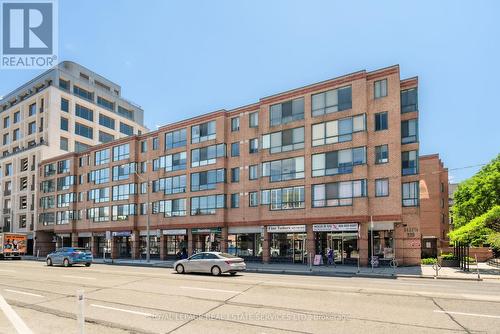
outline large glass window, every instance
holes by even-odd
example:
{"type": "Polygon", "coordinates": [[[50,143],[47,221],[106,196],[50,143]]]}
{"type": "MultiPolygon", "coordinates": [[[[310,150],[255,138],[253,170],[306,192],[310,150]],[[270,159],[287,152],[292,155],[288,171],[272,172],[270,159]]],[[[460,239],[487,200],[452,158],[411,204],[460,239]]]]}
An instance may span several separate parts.
{"type": "Polygon", "coordinates": [[[312,116],[316,116],[349,109],[352,108],[352,90],[351,86],[348,86],[312,95],[312,116]]]}
{"type": "Polygon", "coordinates": [[[99,142],[103,143],[107,143],[113,141],[115,139],[113,135],[107,133],[102,131],[99,131],[99,142]]]}
{"type": "Polygon", "coordinates": [[[94,221],[94,222],[98,222],[109,221],[110,217],[110,212],[109,207],[105,206],[107,207],[98,207],[87,209],[87,218],[94,221]]]}
{"type": "Polygon", "coordinates": [[[258,112],[254,112],[249,114],[249,126],[250,128],[254,128],[258,127],[259,122],[258,121],[258,112]]]}
{"type": "Polygon", "coordinates": [[[95,166],[105,164],[110,162],[110,149],[103,149],[105,150],[96,151],[94,157],[94,162],[95,166]]]}
{"type": "Polygon", "coordinates": [[[74,94],[85,99],[93,101],[93,93],[77,86],[75,85],[74,84],[73,89],[74,94]]]}
{"type": "Polygon", "coordinates": [[[110,190],[109,186],[104,188],[100,188],[92,189],[87,192],[87,198],[89,201],[93,201],[95,203],[108,202],[110,199],[110,190]]]}
{"type": "Polygon", "coordinates": [[[356,132],[365,131],[366,129],[366,118],[365,114],[317,124],[312,125],[312,146],[316,146],[341,142],[350,141],[352,140],[352,134],[356,132]]]}
{"type": "Polygon", "coordinates": [[[197,125],[191,127],[191,142],[193,143],[197,143],[213,139],[217,138],[216,137],[216,121],[212,121],[197,125]]]}
{"type": "Polygon", "coordinates": [[[231,208],[239,208],[240,198],[239,193],[235,193],[231,194],[231,205],[230,203],[231,208]]]}
{"type": "Polygon", "coordinates": [[[220,157],[225,157],[226,148],[225,144],[219,144],[217,145],[213,145],[206,147],[191,150],[191,167],[196,167],[203,166],[216,163],[216,159],[220,157]]]}
{"type": "Polygon", "coordinates": [[[113,147],[113,161],[117,161],[122,160],[129,159],[130,155],[130,146],[127,142],[127,144],[125,144],[113,147]]]}
{"type": "Polygon", "coordinates": [[[217,184],[226,182],[226,169],[218,169],[216,170],[212,170],[196,173],[191,174],[191,191],[195,191],[210,190],[216,189],[217,184]]]}
{"type": "Polygon", "coordinates": [[[124,123],[120,122],[120,132],[126,135],[131,136],[133,135],[133,127],[124,123]]]}
{"type": "Polygon", "coordinates": [[[375,196],[378,197],[384,197],[389,196],[389,179],[385,178],[383,179],[376,179],[375,182],[375,196]]]}
{"type": "Polygon", "coordinates": [[[112,206],[112,220],[117,221],[122,220],[126,220],[132,215],[136,215],[136,204],[122,204],[124,205],[120,205],[112,206]]]}
{"type": "Polygon", "coordinates": [[[67,190],[73,185],[75,185],[76,178],[74,175],[70,175],[68,176],[57,178],[57,190],[59,191],[63,190],[67,190]]]}
{"type": "Polygon", "coordinates": [[[109,110],[114,111],[114,103],[102,97],[98,96],[97,99],[97,104],[109,110]]]}
{"type": "Polygon", "coordinates": [[[239,131],[240,127],[240,119],[239,117],[235,117],[231,119],[231,131],[234,132],[239,131]]]}
{"type": "Polygon", "coordinates": [[[277,189],[270,189],[270,210],[280,210],[299,209],[304,208],[305,204],[304,203],[305,195],[304,190],[304,186],[300,186],[296,187],[292,187],[277,189]]]}
{"type": "Polygon", "coordinates": [[[173,200],[166,200],[165,203],[165,208],[164,213],[165,217],[171,217],[186,216],[186,199],[175,199],[173,200]]]}
{"type": "Polygon", "coordinates": [[[418,206],[419,204],[419,182],[418,181],[414,182],[402,183],[402,202],[403,206],[407,207],[414,206],[418,206]]]}
{"type": "Polygon", "coordinates": [[[249,168],[249,180],[255,180],[259,178],[258,167],[258,165],[250,165],[249,168]]]}
{"type": "Polygon", "coordinates": [[[162,178],[158,180],[153,181],[153,192],[157,192],[162,191],[166,194],[171,194],[182,193],[186,192],[186,175],[180,175],[176,176],[167,178],[162,178]]]}
{"type": "Polygon", "coordinates": [[[93,121],[93,111],[90,109],[82,106],[78,104],[76,104],[75,111],[75,115],[79,117],[83,118],[90,121],[93,121]]]}
{"type": "Polygon", "coordinates": [[[101,184],[106,183],[110,181],[110,169],[108,168],[104,168],[102,169],[94,170],[89,173],[88,174],[88,181],[89,183],[93,182],[95,184],[101,184]]]}
{"type": "Polygon", "coordinates": [[[413,151],[402,152],[402,175],[410,175],[417,174],[418,172],[418,151],[415,150],[413,151]]]}
{"type": "Polygon", "coordinates": [[[91,139],[93,139],[93,130],[92,128],[76,122],[75,125],[75,134],[91,139]]]}
{"type": "Polygon", "coordinates": [[[386,112],[383,112],[375,114],[375,131],[387,130],[388,128],[388,113],[386,112]]]}
{"type": "Polygon", "coordinates": [[[289,129],[268,134],[262,136],[262,149],[269,149],[271,153],[276,153],[290,151],[304,148],[304,127],[298,127],[300,128],[289,129]]]}
{"type": "Polygon", "coordinates": [[[153,170],[155,171],[163,167],[166,171],[171,171],[186,170],[186,158],[187,152],[180,152],[171,155],[163,156],[157,159],[153,159],[153,170]]]}
{"type": "Polygon", "coordinates": [[[375,164],[381,164],[386,163],[389,161],[389,157],[388,146],[387,144],[383,145],[377,146],[375,148],[375,164]]]}
{"type": "Polygon", "coordinates": [[[412,88],[410,89],[402,90],[401,93],[401,113],[416,111],[418,110],[418,97],[417,88],[412,88]]]}
{"type": "Polygon", "coordinates": [[[113,201],[124,200],[125,200],[129,199],[130,195],[137,194],[137,185],[133,183],[129,184],[125,184],[114,186],[112,188],[112,195],[113,201]]]}
{"type": "Polygon", "coordinates": [[[375,99],[387,96],[388,93],[387,88],[387,79],[383,79],[374,82],[374,97],[375,99]]]}
{"type": "Polygon", "coordinates": [[[418,141],[418,120],[416,119],[412,119],[410,120],[402,121],[401,124],[401,143],[404,144],[416,142],[418,141]]]}
{"type": "Polygon", "coordinates": [[[226,199],[226,195],[209,195],[211,196],[191,197],[191,215],[208,215],[215,214],[217,209],[221,208],[225,208],[226,199]]]}
{"type": "Polygon", "coordinates": [[[240,153],[240,146],[239,142],[236,142],[231,144],[231,157],[239,157],[240,153]]]}
{"type": "Polygon", "coordinates": [[[115,166],[113,168],[113,181],[125,180],[129,178],[130,174],[136,173],[135,172],[135,163],[128,163],[123,165],[115,166]]]}
{"type": "Polygon", "coordinates": [[[357,147],[359,148],[348,149],[317,154],[312,155],[312,177],[320,176],[352,173],[353,166],[358,165],[366,164],[366,147],[357,147]]]}
{"type": "Polygon", "coordinates": [[[185,129],[181,129],[176,131],[170,132],[165,134],[165,141],[166,149],[172,149],[178,147],[182,147],[186,146],[187,140],[187,130],[185,129]]]}
{"type": "Polygon", "coordinates": [[[356,180],[354,181],[347,181],[313,185],[312,188],[312,207],[324,207],[345,206],[352,205],[353,201],[353,198],[360,197],[367,197],[366,180],[356,180]]]}
{"type": "Polygon", "coordinates": [[[297,157],[293,158],[262,163],[262,177],[269,177],[271,182],[281,181],[304,178],[304,157],[297,157]]]}
{"type": "Polygon", "coordinates": [[[70,170],[70,160],[62,160],[57,162],[57,170],[58,174],[65,173],[69,172],[70,170]]]}
{"type": "Polygon", "coordinates": [[[282,124],[286,124],[293,121],[298,120],[304,119],[304,98],[300,98],[281,103],[272,105],[270,107],[270,125],[274,126],[282,124]]]}
{"type": "Polygon", "coordinates": [[[114,130],[115,128],[115,120],[109,117],[102,114],[99,114],[99,124],[106,127],[114,130]]]}

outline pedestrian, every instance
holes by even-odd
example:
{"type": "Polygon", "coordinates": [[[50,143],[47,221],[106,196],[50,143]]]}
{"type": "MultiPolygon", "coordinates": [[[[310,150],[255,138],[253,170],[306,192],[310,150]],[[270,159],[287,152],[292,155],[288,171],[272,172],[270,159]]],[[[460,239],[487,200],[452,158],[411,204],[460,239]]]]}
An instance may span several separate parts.
{"type": "Polygon", "coordinates": [[[331,265],[329,264],[334,264],[333,259],[333,251],[332,249],[328,247],[327,250],[327,266],[331,265]]]}

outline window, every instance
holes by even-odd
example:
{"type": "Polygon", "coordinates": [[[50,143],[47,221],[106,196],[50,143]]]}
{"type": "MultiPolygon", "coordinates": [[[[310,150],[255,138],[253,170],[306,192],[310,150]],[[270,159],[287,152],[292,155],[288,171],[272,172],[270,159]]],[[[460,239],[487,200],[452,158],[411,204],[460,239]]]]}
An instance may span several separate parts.
{"type": "Polygon", "coordinates": [[[413,143],[418,141],[418,120],[416,119],[412,119],[410,120],[402,121],[401,124],[401,143],[404,144],[413,143]]]}
{"type": "Polygon", "coordinates": [[[384,80],[379,80],[374,82],[374,97],[375,99],[387,96],[387,79],[382,79],[384,80]]]}
{"type": "Polygon", "coordinates": [[[165,137],[166,149],[172,149],[178,147],[182,147],[186,146],[187,142],[187,131],[186,129],[182,129],[180,130],[175,131],[167,133],[166,133],[165,137]]]}
{"type": "Polygon", "coordinates": [[[235,117],[231,119],[231,131],[234,132],[239,131],[240,127],[240,119],[239,117],[235,117]]]}
{"type": "Polygon", "coordinates": [[[113,201],[124,200],[128,200],[131,194],[132,195],[133,195],[137,193],[137,185],[133,183],[129,184],[124,184],[112,187],[112,199],[113,201]]]}
{"type": "MultiPolygon", "coordinates": [[[[54,175],[56,173],[56,169],[54,164],[48,164],[44,166],[44,177],[46,177],[54,175]]],[[[7,177],[7,174],[6,175],[7,177]]]]}
{"type": "Polygon", "coordinates": [[[114,136],[114,135],[106,133],[107,132],[99,131],[99,142],[103,143],[107,143],[113,141],[115,139],[114,136]]]}
{"type": "Polygon", "coordinates": [[[124,134],[129,136],[133,135],[133,127],[124,123],[120,122],[120,132],[124,134]]]}
{"type": "Polygon", "coordinates": [[[347,181],[313,185],[312,188],[312,207],[323,207],[348,206],[353,204],[353,198],[362,197],[367,197],[367,189],[366,180],[361,180],[347,181]]]}
{"type": "Polygon", "coordinates": [[[340,88],[317,94],[312,95],[312,116],[317,116],[334,112],[350,109],[352,108],[352,90],[351,86],[349,86],[340,88]]]}
{"type": "Polygon", "coordinates": [[[93,182],[95,184],[101,184],[106,183],[110,181],[110,169],[108,168],[104,168],[102,169],[94,170],[89,173],[88,174],[88,181],[89,183],[93,182]]]}
{"type": "Polygon", "coordinates": [[[418,181],[414,182],[402,183],[402,203],[404,207],[418,206],[419,204],[419,182],[418,181]]]}
{"type": "Polygon", "coordinates": [[[44,209],[56,208],[55,207],[55,196],[46,196],[48,197],[44,197],[40,198],[40,207],[44,209]]]}
{"type": "Polygon", "coordinates": [[[57,178],[57,189],[58,191],[65,190],[69,190],[70,186],[75,185],[76,183],[76,178],[74,175],[70,175],[68,176],[57,178]]]}
{"type": "Polygon", "coordinates": [[[233,193],[235,194],[231,194],[231,198],[230,200],[231,204],[231,208],[239,208],[239,202],[240,196],[239,198],[239,193],[233,193]]]}
{"type": "Polygon", "coordinates": [[[13,139],[11,140],[16,141],[20,139],[20,129],[15,129],[13,132],[13,139]]]}
{"type": "Polygon", "coordinates": [[[293,158],[262,163],[262,177],[269,177],[271,182],[281,181],[304,178],[304,157],[297,157],[293,158]]]}
{"type": "Polygon", "coordinates": [[[127,220],[131,215],[136,215],[136,205],[134,204],[126,204],[122,205],[112,206],[112,220],[117,221],[123,220],[127,220]]]}
{"type": "Polygon", "coordinates": [[[158,137],[154,137],[153,139],[152,137],[152,149],[154,150],[158,150],[159,148],[159,139],[158,137]]]}
{"type": "Polygon", "coordinates": [[[416,151],[412,151],[402,152],[402,175],[410,175],[417,174],[418,172],[418,151],[414,150],[416,151]]]}
{"type": "Polygon", "coordinates": [[[118,106],[118,114],[123,116],[129,119],[133,120],[134,118],[134,112],[125,108],[121,106],[118,106]]]}
{"type": "Polygon", "coordinates": [[[93,130],[92,128],[76,122],[75,125],[75,134],[91,139],[93,139],[93,130]]]}
{"type": "Polygon", "coordinates": [[[114,111],[114,103],[99,96],[97,98],[97,104],[109,110],[114,111]]]}
{"type": "Polygon", "coordinates": [[[4,118],[3,121],[3,128],[6,129],[10,127],[10,120],[9,116],[8,116],[4,118]]]}
{"type": "Polygon", "coordinates": [[[92,189],[87,192],[87,200],[96,203],[108,202],[110,199],[110,189],[111,188],[107,187],[106,188],[102,188],[92,189]]]}
{"type": "Polygon", "coordinates": [[[388,128],[388,113],[386,112],[383,112],[375,114],[375,131],[387,130],[388,128]]]}
{"type": "Polygon", "coordinates": [[[221,208],[225,208],[226,199],[225,195],[209,195],[211,196],[191,197],[191,215],[208,215],[215,214],[217,209],[221,208]]]}
{"type": "Polygon", "coordinates": [[[255,207],[259,205],[258,200],[258,192],[249,192],[249,206],[251,207],[255,207]]]}
{"type": "Polygon", "coordinates": [[[28,135],[30,135],[36,133],[36,121],[35,121],[28,123],[28,135]]]}
{"type": "Polygon", "coordinates": [[[32,116],[36,114],[36,103],[34,103],[30,105],[28,111],[28,117],[32,116]]]}
{"type": "Polygon", "coordinates": [[[163,156],[157,159],[153,159],[153,172],[163,167],[166,171],[170,171],[185,170],[186,168],[186,152],[180,152],[171,155],[163,156]]]}
{"type": "Polygon", "coordinates": [[[258,127],[258,112],[254,112],[249,114],[249,126],[250,128],[254,128],[258,127]]]}
{"type": "Polygon", "coordinates": [[[110,162],[110,149],[103,149],[105,150],[96,151],[94,155],[94,165],[96,166],[108,163],[110,162]]]}
{"type": "Polygon", "coordinates": [[[78,153],[86,150],[90,148],[90,145],[85,144],[78,141],[75,141],[74,146],[75,144],[75,152],[78,153]]]}
{"type": "Polygon", "coordinates": [[[236,168],[231,168],[231,181],[232,183],[236,183],[240,181],[240,168],[238,167],[234,167],[236,168]]]}
{"type": "Polygon", "coordinates": [[[135,163],[127,163],[129,164],[125,164],[113,167],[113,181],[125,180],[128,179],[131,174],[135,173],[135,163]]]}
{"type": "Polygon", "coordinates": [[[65,151],[69,151],[69,148],[68,139],[63,137],[60,137],[60,149],[65,151]]]}
{"type": "Polygon", "coordinates": [[[270,189],[270,210],[279,210],[300,209],[305,207],[304,202],[305,195],[304,190],[304,186],[300,186],[296,187],[292,187],[279,189],[270,189]]]}
{"type": "Polygon", "coordinates": [[[69,101],[67,99],[61,98],[61,102],[60,109],[65,112],[69,112],[69,101]]]}
{"type": "Polygon", "coordinates": [[[69,90],[69,88],[70,82],[62,79],[59,79],[59,87],[65,90],[69,90]]]}
{"type": "Polygon", "coordinates": [[[70,171],[70,161],[68,160],[62,160],[57,162],[57,173],[59,174],[66,173],[70,171]]]}
{"type": "Polygon", "coordinates": [[[236,142],[231,144],[231,157],[238,157],[240,154],[239,146],[240,148],[239,142],[236,142]]]}
{"type": "Polygon", "coordinates": [[[93,100],[93,93],[86,90],[77,86],[73,86],[73,93],[78,96],[88,100],[93,100]]]}
{"type": "Polygon", "coordinates": [[[164,216],[167,217],[171,217],[186,216],[186,199],[176,199],[172,200],[165,200],[164,207],[164,216]]]}
{"type": "Polygon", "coordinates": [[[249,180],[255,180],[259,178],[258,171],[258,165],[250,165],[249,168],[249,180]]]}
{"type": "Polygon", "coordinates": [[[341,142],[352,141],[352,134],[358,132],[366,130],[366,118],[365,114],[317,124],[312,125],[312,146],[317,146],[341,142]]]}
{"type": "Polygon", "coordinates": [[[153,193],[160,190],[164,192],[164,194],[173,194],[182,193],[186,192],[186,175],[181,175],[173,177],[164,178],[157,181],[153,183],[153,193]]]}
{"type": "Polygon", "coordinates": [[[225,144],[219,144],[217,145],[213,145],[206,147],[191,150],[191,167],[197,167],[216,163],[216,159],[220,157],[225,157],[226,148],[225,144]]]}
{"type": "Polygon", "coordinates": [[[109,117],[102,114],[99,114],[99,124],[106,127],[114,130],[115,128],[115,120],[109,117]]]}
{"type": "Polygon", "coordinates": [[[20,122],[21,116],[20,112],[18,111],[14,113],[13,116],[13,120],[14,118],[13,123],[15,124],[19,122],[20,122]]]}
{"type": "Polygon", "coordinates": [[[7,133],[6,132],[3,136],[3,145],[8,145],[9,143],[9,134],[7,133]]]}
{"type": "Polygon", "coordinates": [[[122,145],[113,147],[113,161],[117,161],[127,159],[129,159],[130,149],[130,147],[128,143],[122,145]]]}
{"type": "Polygon", "coordinates": [[[147,140],[144,140],[140,142],[140,149],[141,153],[143,153],[147,152],[147,140]]]}
{"type": "Polygon", "coordinates": [[[389,158],[388,147],[387,143],[386,145],[382,145],[378,146],[375,147],[375,164],[380,164],[387,163],[389,158]]]}
{"type": "Polygon", "coordinates": [[[317,154],[312,155],[312,175],[313,177],[329,175],[352,173],[353,166],[365,164],[366,162],[366,147],[357,147],[359,148],[347,149],[317,154]]]}
{"type": "Polygon", "coordinates": [[[409,112],[418,111],[418,99],[417,88],[410,88],[412,89],[402,90],[401,93],[401,111],[402,113],[409,112]]]}
{"type": "Polygon", "coordinates": [[[61,130],[68,131],[69,131],[69,127],[68,120],[67,118],[61,117],[60,120],[60,126],[61,130]]]}
{"type": "Polygon", "coordinates": [[[68,193],[64,194],[61,194],[57,195],[57,206],[58,208],[63,207],[69,207],[70,203],[75,203],[77,200],[77,194],[75,193],[68,193]]]}
{"type": "Polygon", "coordinates": [[[212,170],[196,173],[191,174],[191,191],[211,190],[216,189],[217,184],[226,182],[226,169],[218,169],[216,170],[212,170]]]}
{"type": "Polygon", "coordinates": [[[109,207],[97,207],[93,208],[87,209],[87,215],[88,219],[95,221],[93,222],[98,222],[109,221],[110,217],[110,212],[109,207]]]}
{"type": "Polygon", "coordinates": [[[259,142],[258,138],[254,138],[249,140],[249,152],[250,154],[257,153],[259,148],[259,142]]]}
{"type": "Polygon", "coordinates": [[[297,127],[299,128],[290,129],[276,132],[268,134],[262,136],[262,149],[269,149],[270,153],[274,153],[285,152],[304,148],[304,127],[297,127]]]}
{"type": "Polygon", "coordinates": [[[286,124],[293,121],[298,120],[304,119],[304,98],[300,98],[278,104],[270,105],[270,125],[274,126],[282,124],[286,124]]]}
{"type": "Polygon", "coordinates": [[[212,121],[205,123],[191,127],[191,142],[194,143],[198,143],[216,138],[216,121],[212,121]]]}
{"type": "Polygon", "coordinates": [[[76,104],[75,111],[75,115],[82,118],[87,119],[85,120],[93,121],[93,112],[92,110],[82,106],[78,104],[76,104]]]}
{"type": "Polygon", "coordinates": [[[376,179],[375,182],[375,196],[378,197],[384,197],[389,196],[389,179],[385,178],[386,179],[376,179]]]}

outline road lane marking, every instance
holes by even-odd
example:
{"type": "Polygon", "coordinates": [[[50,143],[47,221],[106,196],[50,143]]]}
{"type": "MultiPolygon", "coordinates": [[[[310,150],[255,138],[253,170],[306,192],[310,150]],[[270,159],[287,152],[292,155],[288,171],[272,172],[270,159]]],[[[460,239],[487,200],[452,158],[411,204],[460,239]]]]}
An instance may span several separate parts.
{"type": "Polygon", "coordinates": [[[27,334],[33,334],[33,333],[19,316],[11,307],[0,294],[0,308],[12,324],[18,333],[27,334]]]}
{"type": "Polygon", "coordinates": [[[76,276],[68,275],[63,275],[61,277],[70,278],[81,279],[85,279],[94,280],[97,278],[91,277],[76,276]]]}
{"type": "Polygon", "coordinates": [[[495,318],[500,319],[500,316],[494,315],[479,314],[473,313],[458,312],[452,311],[434,310],[435,313],[442,313],[460,315],[473,316],[478,317],[495,318]]]}
{"type": "Polygon", "coordinates": [[[4,289],[4,291],[6,291],[19,294],[27,295],[37,297],[43,298],[44,296],[42,295],[31,293],[15,290],[8,289],[4,289]]]}
{"type": "Polygon", "coordinates": [[[129,310],[118,308],[101,305],[95,304],[93,304],[89,305],[98,308],[113,310],[123,312],[149,317],[154,317],[154,314],[136,311],[129,310]]]}
{"type": "Polygon", "coordinates": [[[231,293],[241,293],[242,291],[229,290],[215,289],[206,288],[192,287],[182,286],[179,288],[184,289],[188,289],[204,291],[220,292],[231,293]]]}

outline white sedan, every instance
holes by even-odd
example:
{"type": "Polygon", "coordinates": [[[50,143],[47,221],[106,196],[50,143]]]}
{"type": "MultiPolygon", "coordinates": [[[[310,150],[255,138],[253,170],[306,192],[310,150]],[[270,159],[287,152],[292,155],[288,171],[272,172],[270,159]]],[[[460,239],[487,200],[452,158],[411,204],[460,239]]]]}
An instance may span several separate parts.
{"type": "Polygon", "coordinates": [[[188,258],[180,260],[174,263],[174,268],[178,274],[182,274],[191,272],[210,273],[215,276],[221,275],[223,273],[229,273],[234,276],[237,272],[246,270],[246,265],[243,259],[227,253],[217,252],[203,252],[195,254],[188,258]]]}

